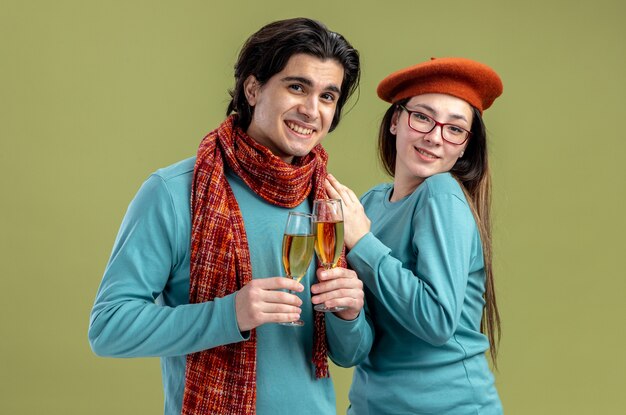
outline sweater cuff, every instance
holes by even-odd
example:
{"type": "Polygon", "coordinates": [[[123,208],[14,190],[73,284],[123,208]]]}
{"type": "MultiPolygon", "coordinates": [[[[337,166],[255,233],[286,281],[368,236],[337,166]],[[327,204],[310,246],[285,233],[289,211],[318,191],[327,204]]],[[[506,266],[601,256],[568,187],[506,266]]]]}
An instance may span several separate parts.
{"type": "Polygon", "coordinates": [[[341,328],[347,330],[353,330],[353,326],[354,327],[359,325],[363,319],[362,315],[363,315],[362,309],[359,314],[355,319],[351,320],[345,320],[339,317],[334,313],[331,312],[325,313],[326,323],[335,327],[341,328]]]}
{"type": "Polygon", "coordinates": [[[359,278],[363,280],[362,275],[358,272],[362,272],[365,270],[372,270],[377,268],[377,264],[382,257],[389,254],[392,251],[369,231],[366,235],[361,238],[349,252],[346,257],[347,260],[351,266],[358,274],[359,278]]]}
{"type": "Polygon", "coordinates": [[[217,313],[216,315],[225,316],[222,320],[223,324],[222,328],[225,340],[224,344],[232,343],[249,340],[250,336],[250,331],[240,331],[237,321],[235,299],[237,292],[236,292],[220,298],[215,298],[214,302],[217,313]]]}

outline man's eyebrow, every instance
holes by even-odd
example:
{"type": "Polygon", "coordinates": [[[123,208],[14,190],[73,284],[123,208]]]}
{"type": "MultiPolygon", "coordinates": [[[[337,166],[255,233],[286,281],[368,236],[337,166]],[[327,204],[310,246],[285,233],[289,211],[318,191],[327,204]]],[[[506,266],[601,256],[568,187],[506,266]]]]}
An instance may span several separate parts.
{"type": "Polygon", "coordinates": [[[282,77],[281,81],[286,82],[296,82],[301,83],[309,87],[313,85],[312,81],[310,79],[302,77],[294,76],[287,76],[283,78],[282,77]]]}
{"type": "MultiPolygon", "coordinates": [[[[305,85],[309,87],[313,87],[313,82],[309,79],[307,78],[295,76],[287,76],[281,79],[282,82],[297,82],[305,85]]],[[[340,88],[337,86],[333,84],[331,84],[325,88],[325,90],[333,92],[340,94],[341,92],[340,88]]]]}
{"type": "MultiPolygon", "coordinates": [[[[420,107],[429,111],[437,117],[438,113],[435,109],[428,105],[426,104],[418,103],[413,105],[417,106],[415,107],[420,107]]],[[[449,114],[449,116],[454,119],[458,119],[463,120],[467,122],[469,122],[464,115],[460,114],[453,113],[449,114]]]]}

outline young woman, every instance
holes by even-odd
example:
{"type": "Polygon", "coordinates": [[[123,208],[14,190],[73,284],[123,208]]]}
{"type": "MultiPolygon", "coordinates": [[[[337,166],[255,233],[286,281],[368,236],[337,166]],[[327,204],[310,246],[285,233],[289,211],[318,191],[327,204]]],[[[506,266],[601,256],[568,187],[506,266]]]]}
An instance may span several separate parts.
{"type": "Polygon", "coordinates": [[[352,191],[330,176],[326,184],[330,196],[343,199],[345,211],[345,239],[349,262],[366,286],[367,312],[375,333],[369,357],[356,367],[350,394],[350,414],[502,414],[502,408],[485,354],[489,350],[494,364],[500,324],[493,283],[490,222],[490,179],[485,128],[481,115],[502,92],[502,81],[489,66],[467,59],[444,58],[427,61],[391,74],[378,85],[378,96],[391,104],[382,121],[379,134],[379,153],[384,166],[394,183],[377,185],[363,196],[360,203],[352,191]]]}

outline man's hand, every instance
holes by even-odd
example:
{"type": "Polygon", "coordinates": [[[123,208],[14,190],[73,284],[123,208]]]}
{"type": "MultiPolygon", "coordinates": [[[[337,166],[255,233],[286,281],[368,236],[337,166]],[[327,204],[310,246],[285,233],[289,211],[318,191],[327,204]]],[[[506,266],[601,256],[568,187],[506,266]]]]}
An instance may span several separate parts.
{"type": "Polygon", "coordinates": [[[364,304],[364,298],[363,285],[362,281],[358,279],[357,274],[352,270],[338,267],[333,269],[325,270],[319,267],[317,274],[318,283],[311,286],[312,300],[313,304],[318,304],[323,303],[328,307],[343,306],[348,309],[335,313],[337,316],[345,320],[353,320],[357,318],[364,304]]]}
{"type": "Polygon", "coordinates": [[[290,322],[300,319],[302,301],[295,295],[277,290],[286,289],[298,292],[303,291],[303,285],[291,279],[283,277],[270,277],[272,278],[254,279],[238,291],[235,298],[236,314],[237,321],[240,331],[247,331],[266,323],[290,322]]]}

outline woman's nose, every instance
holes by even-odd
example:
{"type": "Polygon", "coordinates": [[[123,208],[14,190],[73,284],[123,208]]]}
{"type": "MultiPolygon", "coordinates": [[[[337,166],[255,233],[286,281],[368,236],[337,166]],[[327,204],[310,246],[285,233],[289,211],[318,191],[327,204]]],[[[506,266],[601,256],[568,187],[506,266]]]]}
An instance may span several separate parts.
{"type": "Polygon", "coordinates": [[[442,142],[443,140],[442,136],[443,132],[443,127],[439,125],[435,125],[433,129],[428,133],[425,134],[424,139],[428,141],[438,144],[442,142]]]}

